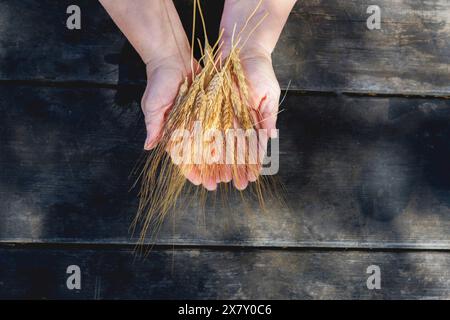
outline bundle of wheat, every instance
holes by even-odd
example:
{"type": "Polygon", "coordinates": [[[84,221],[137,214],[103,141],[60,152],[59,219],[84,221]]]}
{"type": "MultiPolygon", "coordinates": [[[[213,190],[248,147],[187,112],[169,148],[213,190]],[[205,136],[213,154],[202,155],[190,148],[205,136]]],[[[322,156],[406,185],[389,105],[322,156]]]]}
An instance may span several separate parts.
{"type": "MultiPolygon", "coordinates": [[[[141,241],[150,229],[158,228],[166,215],[175,205],[186,183],[186,176],[196,185],[204,184],[206,190],[217,184],[248,179],[252,184],[253,191],[257,196],[261,206],[264,206],[263,195],[267,193],[265,187],[267,183],[260,173],[267,140],[267,133],[260,130],[258,124],[261,120],[257,110],[250,106],[248,85],[239,56],[240,52],[246,41],[241,41],[240,35],[254,15],[262,1],[248,19],[242,30],[237,35],[234,29],[230,53],[225,59],[221,55],[222,43],[220,34],[217,42],[212,46],[208,41],[204,19],[199,0],[194,0],[194,26],[197,9],[202,20],[205,37],[205,44],[199,43],[202,55],[198,65],[201,70],[194,71],[192,79],[186,78],[181,87],[166,121],[161,139],[156,148],[150,153],[140,176],[142,181],[138,214],[133,225],[142,224],[141,241]]],[[[267,14],[256,25],[255,30],[267,14]]],[[[207,192],[202,187],[202,192],[207,192]]]]}

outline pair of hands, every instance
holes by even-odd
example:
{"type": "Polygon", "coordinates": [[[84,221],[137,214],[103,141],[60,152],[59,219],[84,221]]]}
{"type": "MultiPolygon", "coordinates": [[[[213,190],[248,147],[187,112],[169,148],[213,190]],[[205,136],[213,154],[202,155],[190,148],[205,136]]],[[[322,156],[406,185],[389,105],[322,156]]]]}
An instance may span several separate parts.
{"type": "MultiPolygon", "coordinates": [[[[147,86],[142,101],[142,109],[144,114],[147,133],[144,149],[150,150],[158,144],[162,132],[165,119],[178,93],[179,88],[185,78],[190,75],[192,69],[187,63],[191,58],[191,52],[189,46],[179,44],[175,46],[168,44],[168,48],[177,48],[172,51],[160,48],[160,56],[155,56],[147,62],[147,86]]],[[[280,87],[275,75],[272,64],[271,55],[274,45],[278,39],[279,33],[274,41],[270,37],[270,32],[263,30],[271,26],[265,26],[263,22],[259,28],[261,36],[249,37],[245,45],[241,49],[240,57],[248,83],[250,96],[250,106],[258,110],[261,115],[262,120],[259,126],[270,134],[275,129],[280,95],[280,87]],[[269,38],[265,42],[261,42],[265,36],[269,38]]],[[[242,27],[248,17],[256,7],[257,1],[229,1],[226,4],[220,27],[224,30],[223,37],[222,57],[227,57],[231,48],[231,38],[235,24],[242,27]]],[[[217,182],[203,181],[194,172],[186,173],[186,178],[196,185],[201,183],[209,190],[216,190],[217,182]]],[[[242,190],[248,186],[249,178],[245,177],[234,183],[236,188],[242,190]]],[[[185,33],[180,24],[171,22],[174,34],[185,33]]],[[[260,16],[265,13],[264,6],[260,11],[260,16]]],[[[254,23],[259,22],[256,14],[254,23]]],[[[265,140],[262,145],[268,145],[265,140]]],[[[252,30],[251,26],[245,29],[252,30]]]]}
{"type": "MultiPolygon", "coordinates": [[[[165,119],[178,93],[179,87],[189,73],[183,67],[182,62],[169,59],[165,61],[160,61],[157,65],[147,64],[147,86],[142,101],[142,107],[145,118],[147,136],[144,147],[146,150],[150,150],[158,144],[162,132],[165,119]]],[[[275,129],[280,92],[280,88],[272,67],[270,56],[260,52],[243,50],[241,55],[242,63],[248,82],[250,93],[250,99],[251,107],[259,110],[262,119],[260,127],[270,133],[272,129],[275,129]]],[[[202,183],[204,187],[211,191],[216,189],[217,185],[216,182],[206,181],[201,181],[201,177],[197,174],[191,172],[186,174],[186,178],[196,185],[202,183]]],[[[238,182],[234,180],[235,188],[242,190],[248,186],[249,179],[245,177],[238,182]]],[[[267,141],[263,141],[261,145],[267,145],[267,141]]]]}

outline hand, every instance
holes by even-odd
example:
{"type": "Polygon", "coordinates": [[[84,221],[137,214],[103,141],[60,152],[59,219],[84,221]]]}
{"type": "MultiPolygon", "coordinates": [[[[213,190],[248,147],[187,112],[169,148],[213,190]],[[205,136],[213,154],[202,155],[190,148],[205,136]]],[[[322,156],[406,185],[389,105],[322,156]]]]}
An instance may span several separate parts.
{"type": "MultiPolygon", "coordinates": [[[[148,61],[146,69],[147,71],[147,86],[143,96],[141,105],[144,114],[147,136],[144,146],[144,150],[150,150],[158,144],[161,138],[164,123],[177,96],[181,85],[187,77],[191,78],[191,69],[186,68],[186,64],[180,59],[178,55],[165,55],[165,50],[161,50],[164,54],[160,59],[148,61]]],[[[202,180],[198,171],[194,166],[182,166],[180,169],[182,173],[189,181],[195,185],[203,184],[208,190],[214,190],[216,187],[216,181],[213,182],[205,178],[202,180]]],[[[199,72],[198,63],[194,61],[193,66],[194,72],[199,72]]],[[[190,53],[184,53],[190,57],[190,53]]],[[[171,150],[166,150],[169,154],[171,150]]]]}
{"type": "MultiPolygon", "coordinates": [[[[246,1],[226,0],[221,26],[224,31],[223,38],[224,42],[222,52],[223,57],[227,57],[232,47],[232,38],[236,44],[239,38],[240,57],[249,88],[249,103],[257,116],[254,120],[256,128],[266,130],[267,135],[260,140],[260,147],[266,150],[268,139],[276,137],[276,124],[281,90],[273,68],[271,56],[289,14],[296,0],[266,0],[260,3],[260,0],[250,0],[246,1]],[[244,29],[247,19],[254,12],[253,17],[244,29]]],[[[239,173],[238,178],[233,179],[236,188],[241,190],[247,187],[248,183],[256,180],[254,172],[246,171],[239,173]]]]}
{"type": "MultiPolygon", "coordinates": [[[[280,93],[280,88],[273,69],[270,55],[260,50],[256,50],[255,47],[247,47],[240,55],[242,65],[247,78],[250,92],[249,101],[250,105],[258,116],[254,119],[255,127],[259,129],[265,129],[268,135],[260,135],[259,148],[266,150],[269,135],[273,134],[276,127],[276,123],[280,93]]],[[[251,165],[239,165],[237,174],[233,175],[230,165],[223,164],[218,166],[218,171],[216,176],[201,176],[200,172],[196,166],[186,166],[187,170],[181,170],[187,179],[196,185],[202,184],[207,190],[212,191],[217,190],[217,184],[222,182],[229,183],[233,177],[233,183],[238,190],[243,190],[247,187],[249,182],[254,182],[258,178],[255,174],[255,170],[247,170],[251,165]]],[[[166,111],[159,111],[160,106],[165,106],[164,102],[153,99],[156,104],[156,109],[158,114],[162,114],[166,111]]],[[[160,86],[165,93],[167,88],[162,80],[160,86]]],[[[178,86],[172,89],[176,96],[178,86]]],[[[155,141],[152,135],[148,141],[155,141]]]]}
{"type": "Polygon", "coordinates": [[[190,46],[177,12],[172,0],[135,0],[131,1],[113,0],[99,0],[139,54],[147,67],[147,87],[142,100],[142,108],[144,113],[147,132],[144,148],[148,150],[154,147],[158,142],[160,137],[164,119],[176,96],[181,82],[192,72],[190,46]]]}
{"type": "Polygon", "coordinates": [[[172,106],[177,95],[180,87],[185,78],[190,76],[190,70],[186,68],[184,63],[176,56],[166,55],[162,49],[163,56],[159,59],[149,61],[146,68],[147,74],[147,85],[142,100],[141,105],[144,115],[147,134],[144,146],[144,150],[150,150],[156,146],[160,140],[165,119],[172,106]]]}
{"type": "MultiPolygon", "coordinates": [[[[259,148],[266,150],[269,137],[276,138],[276,126],[281,90],[273,69],[272,62],[270,54],[261,50],[255,48],[250,47],[242,49],[240,57],[249,88],[249,103],[251,108],[256,111],[254,119],[256,129],[264,129],[266,134],[260,135],[259,148]]],[[[248,186],[248,182],[252,182],[256,181],[257,177],[254,170],[249,170],[245,175],[245,171],[240,173],[238,177],[233,180],[236,188],[242,190],[248,186]]]]}

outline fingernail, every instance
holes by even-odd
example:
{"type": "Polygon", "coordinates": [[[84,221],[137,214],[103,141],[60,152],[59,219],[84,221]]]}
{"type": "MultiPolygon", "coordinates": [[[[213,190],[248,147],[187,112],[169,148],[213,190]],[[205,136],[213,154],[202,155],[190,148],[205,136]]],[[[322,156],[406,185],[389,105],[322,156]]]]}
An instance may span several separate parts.
{"type": "Polygon", "coordinates": [[[274,139],[278,138],[278,129],[271,129],[270,132],[270,138],[274,139]]]}
{"type": "Polygon", "coordinates": [[[152,149],[152,142],[151,140],[147,138],[144,144],[144,150],[147,150],[148,151],[152,149]]]}

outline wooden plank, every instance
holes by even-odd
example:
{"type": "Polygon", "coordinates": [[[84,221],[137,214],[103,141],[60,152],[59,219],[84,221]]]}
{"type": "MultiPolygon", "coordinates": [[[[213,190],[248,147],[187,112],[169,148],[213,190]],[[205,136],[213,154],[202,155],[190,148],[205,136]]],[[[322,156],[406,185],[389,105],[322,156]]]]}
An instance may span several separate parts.
{"type": "Polygon", "coordinates": [[[105,249],[75,248],[69,249],[0,248],[1,267],[0,271],[0,298],[5,299],[19,298],[48,299],[62,298],[67,299],[450,299],[450,257],[449,253],[424,252],[392,252],[261,250],[239,250],[235,251],[196,249],[153,250],[147,259],[135,261],[131,251],[117,248],[105,249]],[[81,273],[81,289],[68,290],[66,285],[67,275],[66,270],[69,265],[79,265],[81,273]],[[370,265],[378,265],[381,273],[381,290],[369,290],[366,283],[369,276],[366,272],[370,265]]]}
{"type": "MultiPolygon", "coordinates": [[[[336,0],[307,0],[298,2],[290,18],[274,55],[274,62],[278,77],[284,89],[291,80],[291,89],[321,91],[387,93],[392,94],[450,95],[450,54],[450,3],[445,0],[420,1],[398,0],[360,0],[356,1],[336,0]],[[368,5],[377,5],[381,8],[382,18],[381,30],[368,30],[366,26],[368,5]]],[[[92,82],[109,84],[142,82],[145,76],[143,67],[138,57],[113,24],[97,1],[83,0],[61,0],[56,3],[50,0],[26,0],[22,1],[2,0],[0,4],[0,80],[27,80],[92,82]],[[72,31],[65,27],[67,7],[72,4],[78,4],[82,10],[82,30],[72,31]]],[[[178,0],[177,5],[188,30],[190,30],[191,2],[187,0],[178,0]]],[[[213,8],[208,11],[210,30],[216,30],[220,19],[220,9],[213,8]]],[[[205,1],[206,6],[218,7],[217,1],[205,1]]]]}
{"type": "MultiPolygon", "coordinates": [[[[283,208],[274,203],[268,203],[267,212],[263,212],[251,201],[245,207],[239,196],[231,195],[227,206],[221,206],[222,201],[207,206],[206,213],[193,205],[166,222],[160,232],[158,242],[167,244],[194,245],[279,246],[413,248],[450,249],[450,177],[448,167],[450,160],[449,100],[302,95],[290,93],[285,101],[286,110],[280,114],[280,178],[287,191],[285,196],[291,209],[283,208]]],[[[137,209],[136,190],[129,192],[132,182],[129,175],[140,156],[145,133],[138,103],[141,93],[126,89],[51,88],[28,86],[0,85],[0,238],[2,242],[20,242],[135,243],[127,231],[137,209]]]]}
{"type": "Polygon", "coordinates": [[[291,79],[294,87],[308,90],[327,91],[389,93],[440,95],[448,96],[450,74],[449,67],[450,59],[448,53],[450,49],[450,3],[445,0],[435,0],[426,2],[403,0],[361,0],[355,1],[337,0],[299,1],[289,21],[274,58],[274,62],[281,79],[286,80],[291,79]],[[367,30],[366,21],[369,16],[366,12],[370,5],[379,5],[382,17],[381,30],[367,30]]]}

